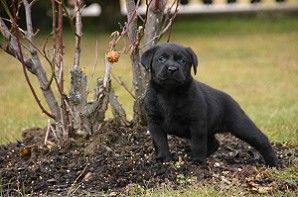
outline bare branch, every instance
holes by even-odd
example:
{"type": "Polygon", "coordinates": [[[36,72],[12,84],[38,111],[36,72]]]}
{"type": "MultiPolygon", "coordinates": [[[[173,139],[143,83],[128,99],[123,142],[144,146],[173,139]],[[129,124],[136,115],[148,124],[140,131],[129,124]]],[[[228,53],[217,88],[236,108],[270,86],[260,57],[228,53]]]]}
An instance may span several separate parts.
{"type": "MultiPolygon", "coordinates": [[[[18,48],[18,44],[15,37],[13,36],[2,19],[1,17],[0,19],[0,30],[5,39],[8,43],[7,47],[2,46],[3,50],[7,53],[13,56],[21,62],[21,60],[20,53],[18,48]]],[[[23,57],[25,65],[30,72],[34,74],[36,73],[33,63],[29,57],[23,54],[23,57]]]]}
{"type": "Polygon", "coordinates": [[[58,80],[57,78],[58,82],[60,91],[63,92],[64,90],[64,81],[63,64],[63,57],[64,53],[63,48],[64,50],[63,39],[63,14],[62,5],[59,4],[58,7],[58,41],[59,39],[58,48],[58,71],[59,69],[58,80]]]}
{"type": "Polygon", "coordinates": [[[5,10],[5,11],[9,17],[11,21],[13,21],[13,17],[9,9],[6,1],[5,0],[1,0],[1,3],[3,7],[5,10]]]}
{"type": "Polygon", "coordinates": [[[48,136],[50,131],[50,121],[48,121],[47,129],[44,140],[44,144],[45,146],[48,140],[48,136]]]}
{"type": "Polygon", "coordinates": [[[26,18],[27,31],[27,35],[26,36],[29,41],[30,41],[29,45],[29,49],[32,55],[33,56],[37,55],[37,50],[36,52],[35,48],[32,43],[34,43],[34,36],[32,23],[31,12],[31,5],[27,2],[29,1],[25,0],[22,2],[24,3],[26,18]]]}
{"type": "Polygon", "coordinates": [[[137,0],[137,1],[135,4],[134,1],[130,1],[126,0],[126,6],[128,11],[127,14],[128,21],[125,25],[122,32],[121,31],[121,36],[126,35],[127,35],[129,40],[130,40],[130,33],[128,33],[129,29],[130,29],[131,23],[133,23],[136,19],[137,17],[136,16],[138,7],[140,3],[140,0],[137,0]]]}
{"type": "Polygon", "coordinates": [[[75,3],[74,7],[75,11],[75,27],[76,31],[75,32],[75,51],[74,64],[74,68],[76,68],[80,66],[80,53],[81,51],[80,44],[82,33],[82,26],[81,13],[81,9],[82,1],[80,0],[76,0],[75,3]]]}
{"type": "MultiPolygon", "coordinates": [[[[121,34],[122,36],[126,34],[127,34],[128,38],[129,39],[131,43],[135,43],[136,37],[136,32],[131,31],[134,29],[134,26],[137,26],[137,10],[140,3],[140,0],[137,0],[136,4],[134,1],[130,0],[126,0],[126,7],[128,11],[127,12],[127,17],[128,21],[125,25],[121,34]]],[[[136,29],[134,30],[136,31],[136,29]]]]}
{"type": "Polygon", "coordinates": [[[106,68],[105,71],[104,78],[104,82],[103,84],[104,88],[108,88],[110,79],[110,75],[112,68],[112,63],[106,60],[105,61],[106,68]]]}
{"type": "Polygon", "coordinates": [[[87,86],[87,91],[89,91],[89,89],[91,82],[93,79],[94,75],[98,62],[98,43],[96,40],[96,44],[95,48],[96,46],[95,51],[95,60],[91,74],[89,81],[89,84],[87,86]]]}
{"type": "Polygon", "coordinates": [[[125,87],[124,88],[132,97],[133,98],[135,99],[135,95],[131,92],[127,86],[123,81],[121,78],[122,77],[116,77],[112,72],[111,74],[114,80],[115,79],[121,86],[125,87]]]}
{"type": "Polygon", "coordinates": [[[46,111],[42,104],[41,103],[30,81],[27,72],[23,56],[22,49],[21,45],[19,41],[19,30],[17,26],[17,20],[16,9],[13,1],[13,3],[14,19],[13,25],[16,31],[16,39],[18,50],[19,48],[20,59],[23,66],[23,70],[26,80],[27,81],[31,91],[32,92],[34,97],[36,101],[43,113],[44,113],[51,118],[55,119],[56,117],[50,113],[46,111]]]}
{"type": "Polygon", "coordinates": [[[130,124],[126,118],[126,114],[125,111],[122,106],[119,102],[117,97],[114,91],[112,90],[110,90],[109,96],[109,100],[111,107],[112,112],[114,116],[116,122],[119,123],[124,126],[129,126],[130,124]]]}
{"type": "Polygon", "coordinates": [[[152,0],[149,2],[151,3],[147,5],[147,10],[146,17],[150,16],[149,17],[146,21],[144,29],[145,33],[144,34],[144,45],[142,49],[142,52],[146,51],[153,46],[159,41],[159,34],[162,22],[162,18],[164,13],[165,6],[164,1],[158,0],[152,0]]]}
{"type": "Polygon", "coordinates": [[[170,39],[172,31],[173,22],[176,17],[177,13],[178,13],[178,9],[180,4],[180,0],[176,0],[176,5],[174,13],[171,19],[170,20],[169,25],[170,23],[170,30],[167,41],[168,43],[170,40],[170,39]]]}
{"type": "Polygon", "coordinates": [[[31,7],[39,0],[32,0],[30,4],[30,8],[31,7]]]}

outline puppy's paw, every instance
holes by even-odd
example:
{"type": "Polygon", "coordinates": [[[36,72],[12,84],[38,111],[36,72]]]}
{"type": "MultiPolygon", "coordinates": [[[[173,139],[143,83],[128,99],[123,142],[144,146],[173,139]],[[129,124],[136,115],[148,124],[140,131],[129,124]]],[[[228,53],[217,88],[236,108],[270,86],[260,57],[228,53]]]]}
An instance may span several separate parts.
{"type": "Polygon", "coordinates": [[[164,155],[157,155],[159,156],[155,156],[157,157],[155,158],[157,162],[168,162],[173,161],[173,157],[170,155],[162,156],[164,155]]]}
{"type": "Polygon", "coordinates": [[[192,163],[196,165],[207,165],[207,163],[206,158],[196,157],[192,157],[192,163]]]}
{"type": "Polygon", "coordinates": [[[269,161],[265,163],[270,167],[274,167],[278,169],[281,168],[281,167],[277,159],[278,158],[274,158],[274,159],[271,160],[273,161],[269,161]]]}

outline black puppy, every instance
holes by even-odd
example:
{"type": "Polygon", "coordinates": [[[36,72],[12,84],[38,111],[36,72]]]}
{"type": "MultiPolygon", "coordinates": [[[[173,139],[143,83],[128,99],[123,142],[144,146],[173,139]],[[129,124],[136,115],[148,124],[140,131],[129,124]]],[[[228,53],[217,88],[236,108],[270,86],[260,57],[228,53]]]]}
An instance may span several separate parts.
{"type": "Polygon", "coordinates": [[[198,62],[197,57],[191,49],[172,43],[168,43],[155,46],[147,51],[142,55],[141,62],[146,69],[150,69],[151,76],[145,98],[145,108],[147,116],[149,129],[155,149],[156,155],[156,159],[162,161],[168,161],[172,160],[167,138],[167,134],[172,134],[181,137],[190,138],[191,142],[192,160],[199,162],[204,162],[206,158],[218,149],[219,143],[214,134],[218,132],[227,131],[246,142],[259,151],[268,165],[272,167],[278,166],[278,160],[274,151],[268,139],[255,125],[239,106],[237,102],[224,92],[220,91],[194,80],[190,73],[192,65],[196,75],[198,62]]]}

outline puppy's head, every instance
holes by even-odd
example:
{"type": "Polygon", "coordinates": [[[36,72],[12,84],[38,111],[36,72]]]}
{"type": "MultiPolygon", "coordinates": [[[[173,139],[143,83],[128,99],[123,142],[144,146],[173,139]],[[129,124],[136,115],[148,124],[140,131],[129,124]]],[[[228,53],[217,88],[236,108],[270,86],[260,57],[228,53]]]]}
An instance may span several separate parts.
{"type": "Polygon", "coordinates": [[[150,69],[151,73],[152,80],[156,83],[167,88],[177,87],[183,84],[187,81],[191,79],[191,68],[193,65],[194,73],[195,75],[197,71],[198,62],[197,57],[191,48],[188,48],[172,43],[163,44],[157,45],[151,48],[144,53],[141,58],[141,63],[147,70],[150,69]]]}

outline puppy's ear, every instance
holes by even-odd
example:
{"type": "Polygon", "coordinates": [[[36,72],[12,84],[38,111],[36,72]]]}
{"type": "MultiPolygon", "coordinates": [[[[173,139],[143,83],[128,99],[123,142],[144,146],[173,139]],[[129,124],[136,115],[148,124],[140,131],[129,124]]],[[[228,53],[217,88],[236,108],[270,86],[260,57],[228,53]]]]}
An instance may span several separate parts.
{"type": "Polygon", "coordinates": [[[187,49],[186,47],[187,52],[190,54],[192,61],[194,72],[195,76],[197,72],[198,60],[198,59],[196,55],[192,49],[188,47],[187,49]]]}
{"type": "Polygon", "coordinates": [[[141,59],[141,63],[145,68],[147,71],[151,66],[153,57],[154,57],[156,50],[160,47],[158,46],[154,46],[152,47],[143,53],[141,59]]]}

